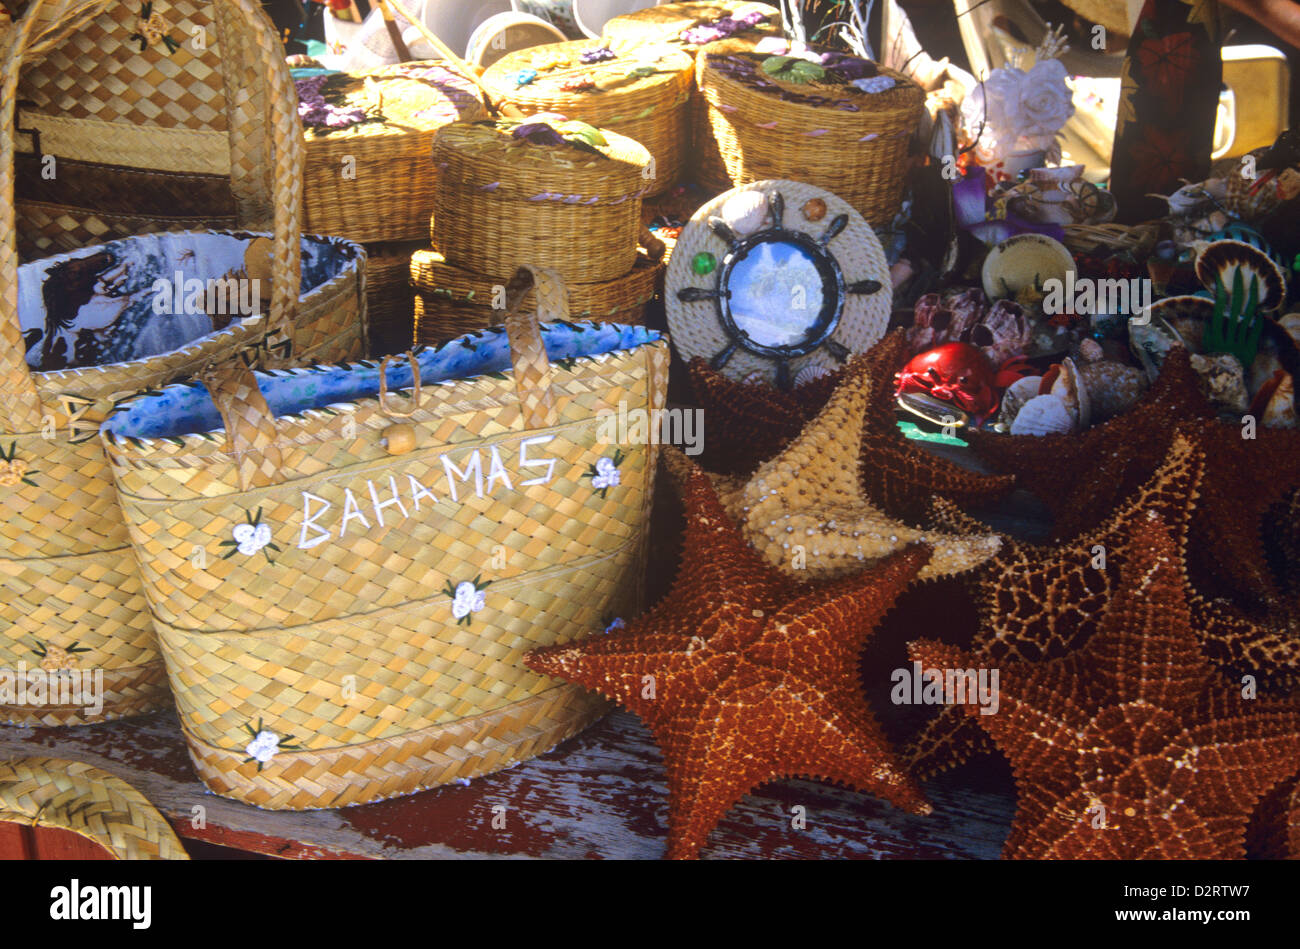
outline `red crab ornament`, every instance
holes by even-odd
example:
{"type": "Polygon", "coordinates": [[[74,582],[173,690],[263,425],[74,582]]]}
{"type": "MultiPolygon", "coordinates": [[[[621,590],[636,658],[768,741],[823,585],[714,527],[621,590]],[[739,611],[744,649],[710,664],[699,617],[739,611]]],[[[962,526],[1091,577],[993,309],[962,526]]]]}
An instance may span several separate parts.
{"type": "Polygon", "coordinates": [[[996,410],[999,400],[993,371],[982,352],[976,346],[962,342],[949,342],[930,349],[912,358],[895,376],[895,398],[904,399],[904,407],[917,412],[916,402],[931,410],[917,413],[944,424],[952,424],[952,415],[945,417],[937,403],[946,403],[962,411],[974,425],[978,425],[996,410]]]}

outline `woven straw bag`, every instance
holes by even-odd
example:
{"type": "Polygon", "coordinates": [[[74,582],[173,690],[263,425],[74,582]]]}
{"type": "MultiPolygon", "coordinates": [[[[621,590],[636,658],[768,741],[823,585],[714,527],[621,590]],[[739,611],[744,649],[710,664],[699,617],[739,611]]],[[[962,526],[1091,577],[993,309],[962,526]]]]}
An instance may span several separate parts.
{"type": "Polygon", "coordinates": [[[186,860],[190,859],[165,817],[140,793],[118,777],[82,762],[49,758],[26,758],[0,763],[0,822],[67,830],[93,841],[120,860],[162,859],[186,860]]]}
{"type": "MultiPolygon", "coordinates": [[[[436,250],[420,250],[411,256],[409,263],[410,282],[414,289],[415,336],[417,345],[433,345],[464,334],[482,330],[500,322],[501,311],[492,307],[493,297],[507,282],[506,278],[492,278],[451,266],[436,250]]],[[[663,273],[663,265],[642,252],[629,274],[613,280],[590,284],[570,284],[568,298],[573,318],[625,323],[642,323],[644,308],[653,298],[663,273]]]]}
{"type": "Polygon", "coordinates": [[[436,129],[457,120],[471,121],[489,118],[473,84],[453,68],[438,62],[417,62],[333,76],[306,76],[295,80],[300,96],[308,92],[308,87],[324,83],[321,90],[338,109],[361,109],[367,120],[348,127],[333,129],[305,122],[304,221],[308,232],[343,236],[359,242],[407,241],[426,238],[437,175],[429,154],[436,129]]]}
{"type": "MultiPolygon", "coordinates": [[[[149,711],[166,703],[165,675],[103,452],[93,435],[99,423],[123,397],[175,380],[248,347],[266,343],[277,356],[288,349],[326,359],[355,351],[363,325],[364,254],[358,246],[345,273],[299,299],[302,245],[297,235],[299,133],[279,45],[260,9],[249,0],[209,5],[228,48],[229,68],[242,68],[250,103],[230,108],[247,130],[275,129],[250,141],[200,136],[204,148],[221,150],[235,196],[274,227],[264,268],[271,290],[266,316],[243,321],[179,347],[138,358],[53,371],[29,370],[20,292],[14,196],[14,114],[19,81],[30,79],[27,62],[38,72],[62,64],[76,77],[89,65],[100,81],[73,87],[78,96],[92,90],[100,107],[89,116],[84,103],[75,103],[67,117],[47,117],[42,142],[54,152],[99,130],[102,149],[144,147],[132,138],[131,122],[109,120],[169,106],[177,90],[150,98],[152,86],[113,79],[112,52],[124,53],[128,28],[119,23],[122,4],[34,0],[24,16],[0,36],[0,370],[6,392],[0,412],[0,584],[0,667],[11,672],[34,666],[71,686],[73,669],[100,680],[101,707],[85,701],[82,688],[0,693],[0,721],[19,724],[77,725],[149,711]],[[255,122],[254,103],[271,113],[255,122]],[[87,48],[86,35],[100,45],[87,48]]],[[[184,243],[187,234],[144,236],[64,255],[73,268],[134,242],[184,243]]],[[[192,137],[182,129],[176,140],[181,152],[192,137]]],[[[27,267],[46,268],[65,261],[53,258],[27,267]]],[[[48,79],[47,97],[65,84],[48,79]]],[[[62,280],[50,279],[54,291],[69,289],[62,280]]],[[[147,81],[163,80],[143,66],[147,81]]],[[[186,67],[202,72],[201,60],[186,67]]]]}
{"type": "Polygon", "coordinates": [[[925,93],[913,80],[895,71],[879,66],[879,77],[895,80],[886,91],[866,92],[847,84],[797,83],[763,73],[761,64],[770,57],[752,51],[752,44],[737,40],[714,43],[701,53],[697,62],[697,79],[704,109],[697,112],[694,140],[701,184],[716,191],[765,179],[791,179],[829,190],[848,201],[876,228],[889,226],[900,210],[905,183],[909,143],[924,113],[925,93]]]}
{"type": "Polygon", "coordinates": [[[431,228],[433,243],[453,265],[488,275],[511,273],[519,260],[531,260],[536,266],[556,270],[568,283],[594,283],[622,277],[632,269],[637,258],[642,198],[648,185],[649,153],[643,145],[614,132],[603,133],[607,143],[589,151],[570,144],[539,144],[512,134],[523,125],[511,119],[490,123],[460,123],[442,127],[435,136],[433,155],[439,174],[431,228]]]}
{"type": "Polygon", "coordinates": [[[653,158],[646,194],[666,192],[680,180],[688,153],[690,131],[689,102],[693,79],[693,61],[690,55],[669,46],[622,45],[600,49],[593,41],[576,41],[553,44],[511,52],[490,67],[481,78],[495,102],[520,109],[525,114],[555,113],[618,133],[643,144],[653,158]],[[604,54],[606,49],[610,58],[597,62],[583,62],[583,55],[604,54]],[[535,78],[521,86],[515,80],[522,71],[536,73],[535,78]]]}
{"type": "MultiPolygon", "coordinates": [[[[406,361],[252,375],[237,363],[196,383],[138,399],[102,428],[191,754],[201,779],[214,791],[261,807],[293,809],[335,807],[387,798],[489,772],[548,749],[602,712],[583,691],[533,674],[519,660],[533,646],[573,639],[637,608],[657,446],[609,443],[611,413],[662,408],[670,356],[665,338],[642,327],[554,322],[542,327],[521,306],[524,283],[514,282],[504,330],[413,352],[406,361]]],[[[564,317],[563,286],[554,272],[538,271],[536,296],[543,317],[564,317]]]]}
{"type": "MultiPolygon", "coordinates": [[[[7,53],[6,68],[18,69],[18,152],[19,249],[26,259],[144,232],[205,227],[271,230],[275,207],[287,202],[295,213],[300,197],[301,136],[282,46],[258,2],[245,0],[35,0],[13,28],[19,39],[7,53]]],[[[285,221],[285,233],[298,231],[296,219],[285,221]]]]}

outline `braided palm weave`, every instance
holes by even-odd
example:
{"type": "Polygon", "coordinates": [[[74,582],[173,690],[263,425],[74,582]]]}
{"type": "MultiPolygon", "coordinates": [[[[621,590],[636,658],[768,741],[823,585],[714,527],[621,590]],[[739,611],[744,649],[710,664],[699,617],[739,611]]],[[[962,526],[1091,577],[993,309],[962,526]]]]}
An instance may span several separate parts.
{"type": "Polygon", "coordinates": [[[64,829],[85,837],[109,851],[118,859],[159,859],[182,860],[190,859],[168,822],[137,790],[111,774],[81,762],[50,758],[26,758],[0,763],[0,822],[64,829]]]}
{"type": "MultiPolygon", "coordinates": [[[[210,789],[262,807],[294,809],[336,807],[386,798],[489,772],[549,748],[602,714],[603,704],[529,670],[519,660],[528,649],[586,634],[637,608],[657,445],[621,445],[620,484],[601,492],[589,473],[616,449],[600,440],[600,410],[663,407],[669,358],[666,340],[550,364],[533,313],[520,310],[526,284],[511,284],[513,307],[505,319],[514,371],[443,382],[271,419],[251,374],[236,363],[205,378],[227,425],[225,435],[133,440],[104,431],[192,759],[210,789]],[[507,488],[489,479],[487,492],[464,479],[455,495],[446,464],[468,472],[475,456],[487,476],[490,458],[514,459],[527,436],[549,439],[529,457],[555,460],[550,481],[525,487],[521,482],[548,469],[522,467],[507,488]],[[367,528],[345,522],[337,537],[309,545],[305,491],[344,512],[350,495],[366,504],[367,528]],[[237,526],[254,520],[268,527],[278,551],[223,555],[237,526]],[[483,607],[457,620],[448,586],[483,579],[483,607]],[[282,743],[270,761],[253,761],[248,742],[260,730],[282,743]],[[398,495],[403,505],[380,512],[369,505],[398,495]],[[438,496],[416,497],[410,478],[438,496]]],[[[533,297],[543,317],[562,319],[568,311],[557,275],[539,270],[533,297]]]]}

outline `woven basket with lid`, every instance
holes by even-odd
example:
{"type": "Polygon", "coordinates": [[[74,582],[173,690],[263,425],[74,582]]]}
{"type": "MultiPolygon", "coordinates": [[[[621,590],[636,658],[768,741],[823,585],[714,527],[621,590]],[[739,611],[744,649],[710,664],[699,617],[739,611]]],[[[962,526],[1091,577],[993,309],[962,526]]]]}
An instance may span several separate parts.
{"type": "Polygon", "coordinates": [[[871,66],[880,85],[893,84],[882,91],[865,91],[828,71],[822,79],[799,83],[787,73],[768,74],[762,64],[776,57],[756,53],[743,41],[722,41],[701,52],[697,67],[700,93],[704,101],[703,126],[696,129],[695,145],[700,163],[701,184],[719,191],[765,179],[786,178],[825,188],[848,201],[875,227],[888,226],[900,209],[905,180],[909,142],[923,116],[925,93],[913,80],[893,70],[871,66]]]}
{"type": "Polygon", "coordinates": [[[499,102],[517,107],[526,114],[555,113],[619,133],[646,146],[654,160],[647,194],[664,193],[680,180],[689,147],[690,124],[689,111],[693,64],[690,55],[667,45],[619,44],[606,48],[596,41],[573,41],[515,51],[502,58],[485,72],[481,80],[499,102]],[[600,62],[583,63],[583,54],[613,56],[600,62]],[[535,78],[523,85],[517,84],[521,74],[537,73],[535,78]]]}
{"type": "Polygon", "coordinates": [[[488,115],[473,84],[458,72],[439,62],[404,63],[363,72],[301,77],[296,80],[300,95],[315,86],[335,108],[361,110],[367,118],[344,128],[329,128],[305,119],[304,221],[308,232],[343,236],[361,242],[416,240],[426,236],[437,176],[429,154],[435,130],[454,121],[486,119],[488,115]]]}
{"type": "Polygon", "coordinates": [[[731,35],[737,38],[752,39],[781,35],[781,15],[777,8],[767,4],[745,0],[691,0],[691,2],[672,3],[649,7],[609,19],[602,30],[602,38],[608,42],[653,43],[673,43],[692,53],[700,48],[699,44],[690,42],[691,36],[682,36],[686,31],[716,23],[725,17],[734,19],[753,13],[762,14],[766,20],[731,35]]]}
{"type": "Polygon", "coordinates": [[[642,197],[648,183],[649,152],[641,144],[614,132],[604,132],[605,144],[586,149],[569,143],[539,144],[513,133],[524,126],[516,121],[458,123],[441,128],[435,138],[433,155],[438,175],[431,239],[453,265],[488,275],[510,273],[523,259],[558,271],[567,282],[592,283],[618,278],[632,269],[637,257],[642,197]]]}
{"type": "MultiPolygon", "coordinates": [[[[410,282],[415,292],[415,335],[417,345],[433,345],[458,336],[500,324],[502,312],[492,306],[494,292],[507,283],[505,276],[490,277],[450,265],[438,251],[424,248],[413,254],[409,261],[410,282]]],[[[627,323],[643,323],[645,307],[653,298],[664,267],[643,251],[630,272],[612,280],[595,283],[569,285],[569,308],[572,318],[627,323]]]]}

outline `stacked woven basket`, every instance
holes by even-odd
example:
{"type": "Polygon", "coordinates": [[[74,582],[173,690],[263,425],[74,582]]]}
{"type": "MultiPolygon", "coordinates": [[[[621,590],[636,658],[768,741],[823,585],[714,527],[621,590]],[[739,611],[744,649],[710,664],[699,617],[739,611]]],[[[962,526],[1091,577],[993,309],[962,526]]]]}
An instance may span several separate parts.
{"type": "Polygon", "coordinates": [[[474,85],[459,65],[439,62],[413,62],[350,73],[311,68],[293,70],[305,135],[304,214],[306,227],[310,232],[342,235],[365,244],[369,258],[367,293],[371,349],[376,352],[396,352],[410,347],[413,334],[413,298],[407,275],[411,255],[425,243],[437,175],[429,154],[435,132],[446,124],[489,117],[474,85]]]}
{"type": "Polygon", "coordinates": [[[901,208],[909,145],[924,113],[924,92],[914,81],[899,73],[863,60],[831,53],[823,65],[808,60],[823,54],[815,49],[804,56],[764,54],[747,41],[731,40],[714,43],[699,54],[697,79],[704,106],[695,136],[700,182],[715,191],[766,179],[787,178],[822,187],[845,198],[876,228],[889,226],[901,208]]]}
{"type": "Polygon", "coordinates": [[[689,108],[693,63],[689,54],[667,45],[623,44],[598,45],[587,40],[547,45],[510,53],[484,72],[483,83],[504,106],[514,106],[526,114],[553,113],[618,133],[643,144],[649,151],[653,161],[648,170],[648,195],[663,193],[678,182],[689,145],[689,108]]]}
{"type": "Polygon", "coordinates": [[[638,250],[642,198],[648,186],[651,155],[643,145],[620,134],[576,123],[500,120],[450,125],[437,132],[433,152],[438,178],[432,223],[433,247],[413,255],[409,274],[416,291],[416,331],[418,342],[430,344],[499,323],[505,282],[521,260],[558,271],[568,285],[572,315],[621,322],[640,322],[645,304],[653,294],[660,266],[638,250]]]}

